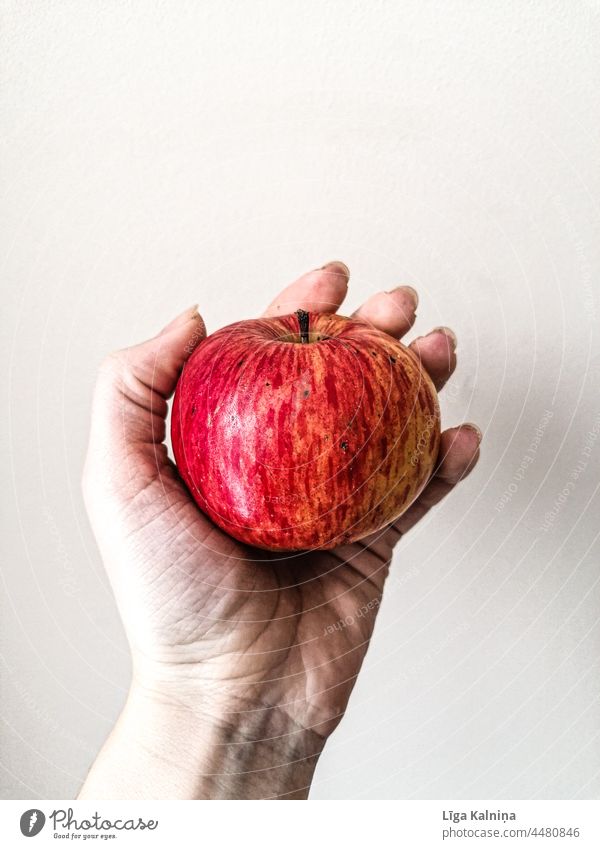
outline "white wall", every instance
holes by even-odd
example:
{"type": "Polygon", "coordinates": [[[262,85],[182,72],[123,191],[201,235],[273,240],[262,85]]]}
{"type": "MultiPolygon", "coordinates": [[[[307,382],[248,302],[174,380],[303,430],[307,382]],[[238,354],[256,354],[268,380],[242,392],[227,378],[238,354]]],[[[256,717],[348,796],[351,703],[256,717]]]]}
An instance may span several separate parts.
{"type": "Polygon", "coordinates": [[[125,697],[129,666],[123,635],[82,506],[79,485],[95,368],[105,351],[146,338],[184,307],[199,300],[210,329],[257,313],[279,287],[306,269],[340,257],[353,269],[348,310],[376,289],[409,282],[422,292],[415,336],[438,324],[450,324],[460,335],[458,372],[444,393],[445,421],[477,420],[486,432],[481,464],[461,490],[408,538],[397,554],[371,651],[348,712],[319,766],[313,797],[598,797],[600,782],[598,492],[600,418],[598,328],[599,295],[599,5],[591,0],[532,2],[337,2],[5,2],[2,29],[3,297],[3,498],[2,737],[0,787],[3,797],[62,797],[74,794],[125,697]],[[539,429],[543,434],[524,476],[518,470],[539,429]]]}

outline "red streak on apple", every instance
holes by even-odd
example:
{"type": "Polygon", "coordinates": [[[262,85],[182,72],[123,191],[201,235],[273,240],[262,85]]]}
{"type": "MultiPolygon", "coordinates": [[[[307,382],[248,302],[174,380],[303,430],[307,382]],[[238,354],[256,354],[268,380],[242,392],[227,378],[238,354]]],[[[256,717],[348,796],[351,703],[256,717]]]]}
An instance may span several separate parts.
{"type": "Polygon", "coordinates": [[[365,322],[336,315],[300,312],[291,315],[239,322],[219,330],[200,344],[188,361],[179,380],[173,404],[171,435],[177,468],[199,507],[225,532],[240,541],[272,551],[324,549],[363,538],[399,517],[422,491],[433,470],[439,449],[440,419],[436,390],[410,349],[365,322]]]}

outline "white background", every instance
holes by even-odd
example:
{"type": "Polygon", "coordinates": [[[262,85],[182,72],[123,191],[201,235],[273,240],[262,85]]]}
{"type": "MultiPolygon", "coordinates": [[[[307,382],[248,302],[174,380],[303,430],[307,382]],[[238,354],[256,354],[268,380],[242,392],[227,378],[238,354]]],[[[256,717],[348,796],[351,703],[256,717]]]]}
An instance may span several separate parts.
{"type": "Polygon", "coordinates": [[[407,538],[397,554],[369,655],[344,721],[326,748],[314,783],[313,798],[597,798],[600,791],[600,584],[598,531],[600,432],[598,321],[599,300],[600,8],[597,2],[421,2],[97,2],[3,2],[2,53],[2,351],[3,591],[0,795],[10,798],[72,797],[118,712],[128,686],[129,660],[120,624],[82,506],[79,486],[96,365],[107,351],[147,338],[185,307],[198,301],[210,329],[257,313],[280,287],[303,271],[340,257],[352,270],[348,311],[376,289],[412,283],[422,294],[414,336],[445,323],[459,334],[459,369],[442,396],[446,423],[476,420],[486,433],[480,466],[459,491],[407,538]]]}

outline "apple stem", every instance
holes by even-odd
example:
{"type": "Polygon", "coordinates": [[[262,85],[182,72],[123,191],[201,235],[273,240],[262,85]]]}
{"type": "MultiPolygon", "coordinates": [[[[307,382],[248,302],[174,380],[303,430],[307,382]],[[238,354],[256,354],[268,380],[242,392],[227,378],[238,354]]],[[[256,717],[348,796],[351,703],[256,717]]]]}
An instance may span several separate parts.
{"type": "Polygon", "coordinates": [[[300,333],[300,337],[301,343],[309,343],[309,313],[301,309],[300,309],[295,312],[298,319],[300,333]]]}

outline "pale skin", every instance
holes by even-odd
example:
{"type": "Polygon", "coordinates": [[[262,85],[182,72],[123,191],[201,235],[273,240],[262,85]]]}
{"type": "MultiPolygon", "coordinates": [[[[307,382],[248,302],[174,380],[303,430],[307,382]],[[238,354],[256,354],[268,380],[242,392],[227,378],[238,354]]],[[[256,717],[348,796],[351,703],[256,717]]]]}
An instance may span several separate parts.
{"type": "MultiPolygon", "coordinates": [[[[360,542],[331,551],[282,556],[247,548],[221,532],[195,505],[168,456],[165,442],[167,405],[186,359],[207,333],[196,308],[185,311],[152,340],[110,355],[101,366],[94,398],[91,433],[83,483],[86,505],[126,630],[132,654],[133,676],[126,705],[82,786],[80,799],[306,798],[323,745],[342,718],[366,653],[394,550],[401,537],[466,476],[478,460],[481,433],[467,423],[443,432],[437,468],[422,495],[393,525],[360,542]],[[331,627],[344,620],[352,621],[342,628],[331,627]]],[[[275,299],[264,315],[281,315],[298,310],[337,312],[347,294],[349,273],[343,262],[333,262],[298,279],[275,299]]],[[[415,323],[416,294],[409,286],[373,295],[355,313],[395,338],[402,338],[415,323]]],[[[439,390],[456,367],[455,336],[448,328],[438,328],[410,343],[439,390]]],[[[403,570],[401,553],[393,568],[403,570]]]]}

